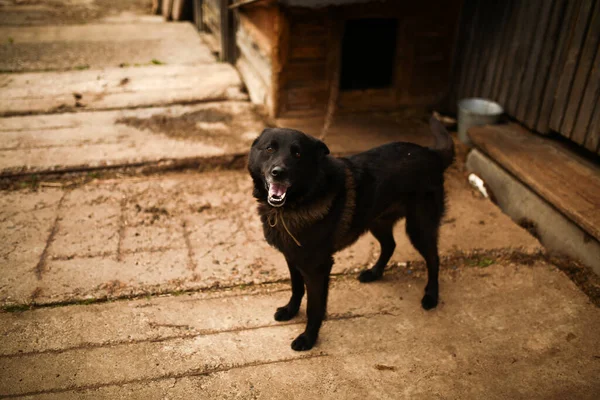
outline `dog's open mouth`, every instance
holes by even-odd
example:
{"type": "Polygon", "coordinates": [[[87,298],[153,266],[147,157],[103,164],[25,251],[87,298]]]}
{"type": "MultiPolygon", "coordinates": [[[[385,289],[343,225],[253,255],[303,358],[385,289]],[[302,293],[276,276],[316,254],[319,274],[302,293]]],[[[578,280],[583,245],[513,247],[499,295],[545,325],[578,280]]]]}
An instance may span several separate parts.
{"type": "Polygon", "coordinates": [[[286,194],[288,186],[280,183],[270,182],[268,185],[268,202],[271,206],[276,207],[280,207],[284,205],[286,200],[286,194]]]}

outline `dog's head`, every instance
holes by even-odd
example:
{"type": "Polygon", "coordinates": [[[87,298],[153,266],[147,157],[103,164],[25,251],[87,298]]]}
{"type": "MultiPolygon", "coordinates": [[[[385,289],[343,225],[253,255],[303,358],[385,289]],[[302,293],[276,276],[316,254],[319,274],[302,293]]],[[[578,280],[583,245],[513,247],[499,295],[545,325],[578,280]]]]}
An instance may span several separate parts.
{"type": "Polygon", "coordinates": [[[279,128],[266,128],[253,143],[250,151],[248,169],[254,181],[254,195],[257,199],[267,201],[272,207],[282,207],[286,202],[292,203],[310,193],[320,172],[322,164],[329,153],[329,149],[323,142],[296,130],[279,128]]]}

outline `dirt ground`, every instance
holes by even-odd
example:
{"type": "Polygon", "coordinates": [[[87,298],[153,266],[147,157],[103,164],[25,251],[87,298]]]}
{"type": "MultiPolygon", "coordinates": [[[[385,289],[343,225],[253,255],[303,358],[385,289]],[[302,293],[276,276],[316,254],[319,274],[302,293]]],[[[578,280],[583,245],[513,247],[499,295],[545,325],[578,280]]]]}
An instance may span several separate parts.
{"type": "Polygon", "coordinates": [[[251,107],[245,118],[229,109],[217,103],[209,108],[184,113],[180,115],[164,114],[155,114],[145,118],[133,117],[124,117],[117,119],[114,123],[123,124],[138,129],[145,130],[160,135],[165,135],[170,138],[180,139],[206,143],[222,147],[235,147],[232,142],[237,142],[241,139],[247,143],[249,139],[253,139],[261,132],[249,130],[253,136],[248,138],[249,126],[264,125],[266,117],[262,108],[258,107],[251,107]]]}

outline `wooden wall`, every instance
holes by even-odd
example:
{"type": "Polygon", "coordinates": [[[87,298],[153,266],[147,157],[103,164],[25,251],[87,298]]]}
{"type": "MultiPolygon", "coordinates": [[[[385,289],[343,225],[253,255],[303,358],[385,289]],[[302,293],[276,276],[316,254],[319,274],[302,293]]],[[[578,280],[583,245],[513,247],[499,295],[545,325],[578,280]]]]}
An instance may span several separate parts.
{"type": "Polygon", "coordinates": [[[455,72],[455,87],[450,101],[454,104],[458,99],[468,97],[485,97],[498,102],[504,107],[507,113],[532,130],[545,134],[554,131],[593,152],[600,154],[600,0],[509,0],[505,1],[465,0],[459,39],[460,46],[455,72]]]}

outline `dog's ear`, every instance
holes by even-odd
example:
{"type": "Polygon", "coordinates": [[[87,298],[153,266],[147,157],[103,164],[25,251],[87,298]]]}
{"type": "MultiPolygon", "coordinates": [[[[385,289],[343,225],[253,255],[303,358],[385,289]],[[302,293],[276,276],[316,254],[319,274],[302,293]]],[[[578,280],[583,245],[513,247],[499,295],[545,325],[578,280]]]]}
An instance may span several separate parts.
{"type": "Polygon", "coordinates": [[[320,140],[317,140],[317,149],[318,151],[323,157],[331,153],[330,152],[330,151],[326,144],[320,140]]]}
{"type": "Polygon", "coordinates": [[[265,128],[257,138],[255,138],[252,144],[252,148],[256,146],[263,135],[267,132],[269,128],[265,128]]]}

